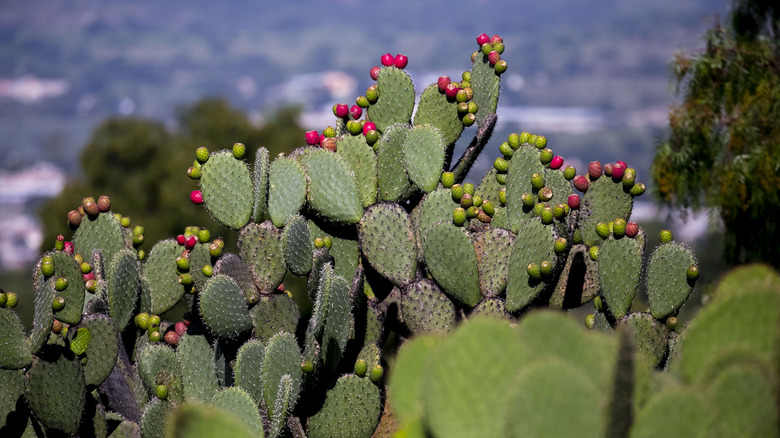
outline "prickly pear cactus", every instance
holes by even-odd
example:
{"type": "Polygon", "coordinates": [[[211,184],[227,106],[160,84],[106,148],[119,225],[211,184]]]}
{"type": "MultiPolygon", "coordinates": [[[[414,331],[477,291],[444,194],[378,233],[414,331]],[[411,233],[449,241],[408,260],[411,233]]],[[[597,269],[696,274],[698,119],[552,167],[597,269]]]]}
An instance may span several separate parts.
{"type": "Polygon", "coordinates": [[[662,420],[680,400],[697,429],[732,437],[741,433],[739,418],[749,418],[754,436],[776,436],[777,410],[752,408],[776,403],[778,316],[777,274],[763,271],[743,274],[763,280],[725,282],[712,304],[684,331],[676,319],[699,274],[693,252],[664,233],[642,274],[646,235],[630,218],[634,198],[645,190],[625,163],[592,163],[580,174],[550,149],[545,136],[515,132],[495,145],[500,155],[486,174],[467,182],[467,174],[492,137],[505,62],[503,39],[482,34],[461,78],[442,77],[424,88],[418,103],[405,56],[386,54],[370,73],[375,82],[353,105],[335,104],[333,127],[306,133],[306,145],[273,159],[262,147],[251,164],[245,160],[246,147],[237,142],[230,151],[198,148],[188,175],[199,184],[189,197],[227,227],[238,231],[237,254],[226,253],[224,240],[197,226],[144,248],[144,228],[111,211],[110,199],[88,197],[67,216],[74,233],[70,242],[62,235],[34,266],[34,326],[27,334],[14,311],[16,295],[0,292],[0,434],[128,436],[369,436],[390,431],[417,436],[654,436],[685,425],[662,420]],[[560,312],[530,312],[536,308],[576,308],[592,302],[596,310],[584,320],[591,333],[560,312]],[[645,281],[650,311],[637,313],[635,297],[640,281],[645,281]],[[286,290],[282,281],[293,276],[306,278],[306,290],[286,290]],[[473,137],[461,157],[453,157],[455,142],[465,133],[473,137]],[[748,293],[738,292],[740,282],[756,286],[748,293]]]}

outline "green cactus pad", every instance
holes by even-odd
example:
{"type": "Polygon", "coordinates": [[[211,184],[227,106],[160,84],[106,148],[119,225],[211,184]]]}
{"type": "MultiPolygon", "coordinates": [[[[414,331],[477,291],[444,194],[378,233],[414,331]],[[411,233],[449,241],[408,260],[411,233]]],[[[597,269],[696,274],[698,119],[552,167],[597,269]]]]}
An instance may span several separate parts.
{"type": "Polygon", "coordinates": [[[255,339],[248,341],[242,345],[238,352],[235,365],[235,385],[244,389],[254,400],[258,407],[263,402],[262,391],[263,385],[262,366],[264,358],[264,346],[259,340],[255,339]]]}
{"type": "Polygon", "coordinates": [[[0,308],[0,368],[11,369],[19,369],[24,368],[32,363],[33,357],[28,344],[25,338],[24,329],[18,316],[12,309],[0,308]]]}
{"type": "MultiPolygon", "coordinates": [[[[55,290],[55,283],[52,279],[44,280],[44,276],[40,271],[41,260],[37,264],[33,275],[34,281],[34,301],[33,322],[31,331],[28,339],[29,347],[32,352],[37,352],[45,344],[49,337],[54,319],[54,313],[52,307],[52,303],[57,293],[55,290]]],[[[47,253],[46,255],[50,255],[53,253],[47,253]]]]}
{"type": "Polygon", "coordinates": [[[284,157],[278,157],[269,165],[268,184],[268,212],[271,220],[276,227],[283,227],[289,218],[300,211],[306,199],[306,177],[302,166],[295,159],[284,157]]]}
{"type": "Polygon", "coordinates": [[[211,332],[222,338],[235,339],[241,334],[252,329],[252,320],[245,300],[244,293],[230,277],[219,275],[213,277],[207,284],[205,290],[201,291],[199,303],[200,313],[204,322],[211,332]]]}
{"type": "Polygon", "coordinates": [[[416,336],[401,346],[395,363],[391,371],[388,388],[388,401],[402,423],[406,423],[414,419],[423,417],[424,413],[423,397],[429,362],[435,356],[436,346],[441,344],[442,337],[430,335],[416,336]]]}
{"type": "MultiPolygon", "coordinates": [[[[262,382],[263,388],[262,393],[271,423],[283,424],[289,414],[293,409],[301,387],[301,354],[294,335],[287,333],[278,333],[268,343],[262,365],[262,382]],[[291,385],[290,392],[290,401],[284,410],[279,410],[279,395],[285,376],[289,376],[291,385]]],[[[286,391],[281,394],[286,397],[286,391]]]]}
{"type": "Polygon", "coordinates": [[[257,148],[252,176],[254,192],[254,200],[252,216],[252,220],[259,223],[264,221],[268,208],[268,190],[269,178],[268,174],[270,165],[269,162],[269,152],[265,147],[257,148]]]}
{"type": "Polygon", "coordinates": [[[564,437],[571,436],[595,438],[604,436],[605,426],[601,414],[600,403],[594,403],[594,396],[600,392],[596,385],[576,365],[558,359],[550,358],[523,367],[512,387],[513,394],[505,408],[505,422],[507,433],[500,435],[511,437],[564,437]]]}
{"type": "Polygon", "coordinates": [[[73,236],[73,242],[76,252],[85,256],[92,254],[94,250],[100,250],[103,256],[107,260],[112,260],[115,255],[121,250],[130,247],[127,242],[121,226],[119,222],[113,214],[107,213],[102,213],[94,218],[85,215],[73,236]]]}
{"type": "Polygon", "coordinates": [[[183,394],[183,390],[180,370],[178,361],[173,350],[166,345],[158,344],[149,344],[137,354],[136,359],[138,373],[150,399],[156,396],[156,387],[159,383],[158,378],[164,375],[168,383],[169,400],[177,400],[181,398],[183,394]]]}
{"type": "Polygon", "coordinates": [[[149,289],[150,299],[150,305],[149,312],[153,314],[161,314],[172,308],[183,296],[185,291],[183,286],[179,284],[175,261],[181,254],[184,248],[173,239],[166,239],[155,244],[143,266],[143,276],[149,289]]]}
{"type": "Polygon", "coordinates": [[[207,265],[211,266],[212,258],[210,254],[210,247],[209,243],[197,243],[194,248],[190,250],[189,254],[190,270],[190,274],[192,278],[194,286],[196,290],[202,290],[210,277],[206,276],[203,272],[203,267],[207,265]]]}
{"type": "Polygon", "coordinates": [[[165,436],[172,438],[205,438],[219,436],[235,438],[255,438],[264,436],[250,430],[246,423],[231,412],[208,405],[193,403],[186,403],[178,406],[167,416],[165,436]]]}
{"type": "Polygon", "coordinates": [[[531,210],[525,207],[520,199],[524,193],[534,193],[531,181],[533,174],[544,174],[544,165],[540,162],[538,150],[532,146],[520,146],[514,153],[509,163],[509,168],[507,174],[506,183],[507,211],[509,227],[511,231],[517,233],[522,223],[529,220],[533,217],[531,210]]]}
{"type": "Polygon", "coordinates": [[[332,280],[334,276],[332,264],[325,264],[320,270],[318,274],[317,289],[313,304],[309,326],[313,336],[320,338],[323,330],[328,309],[328,301],[330,298],[332,280]]]}
{"type": "Polygon", "coordinates": [[[366,142],[365,136],[360,135],[356,136],[348,135],[338,140],[337,154],[345,159],[355,176],[357,187],[363,207],[367,207],[375,203],[377,198],[377,186],[378,182],[377,159],[376,155],[371,147],[366,142]]]}
{"type": "Polygon", "coordinates": [[[687,299],[694,287],[687,280],[686,273],[689,267],[697,263],[690,248],[682,244],[670,242],[661,245],[654,251],[648,264],[646,279],[648,299],[651,313],[654,317],[661,319],[677,312],[687,299]]]}
{"type": "Polygon", "coordinates": [[[140,424],[141,436],[144,438],[165,438],[165,433],[166,421],[168,412],[172,409],[172,403],[166,400],[155,399],[146,404],[140,424]]]}
{"type": "Polygon", "coordinates": [[[366,369],[370,370],[378,365],[381,366],[381,352],[379,347],[377,344],[369,343],[364,346],[361,350],[358,355],[358,360],[363,360],[366,364],[366,369]]]}
{"type": "Polygon", "coordinates": [[[282,238],[282,243],[285,265],[293,274],[301,276],[307,275],[310,271],[312,267],[312,257],[314,248],[311,242],[311,238],[307,220],[299,215],[293,215],[288,221],[283,231],[282,238]]]}
{"type": "Polygon", "coordinates": [[[108,301],[110,308],[110,315],[117,327],[120,331],[124,329],[132,316],[139,293],[140,289],[140,278],[139,267],[136,254],[131,250],[123,250],[115,256],[109,269],[110,277],[108,280],[108,301]]]}
{"type": "Polygon", "coordinates": [[[637,412],[635,421],[631,429],[631,438],[655,438],[665,436],[681,436],[702,438],[712,436],[709,429],[712,420],[706,400],[700,395],[691,390],[686,390],[682,388],[668,388],[655,395],[644,408],[637,412]]]}
{"type": "Polygon", "coordinates": [[[322,271],[323,266],[330,263],[331,269],[334,263],[334,259],[327,248],[320,248],[315,251],[313,255],[313,264],[312,269],[308,277],[307,286],[307,294],[313,302],[316,298],[319,286],[320,278],[320,274],[322,271]]]}
{"type": "Polygon", "coordinates": [[[119,351],[119,331],[115,325],[114,320],[106,316],[98,314],[93,314],[85,317],[79,327],[88,329],[91,336],[91,341],[85,352],[86,361],[82,361],[84,370],[85,383],[92,387],[97,387],[105,381],[111,373],[116,363],[119,351]]]}
{"type": "Polygon", "coordinates": [[[636,353],[640,363],[649,368],[658,366],[667,355],[668,332],[663,323],[653,318],[650,314],[642,313],[633,313],[619,320],[615,329],[628,328],[633,336],[636,347],[636,353]]]}
{"type": "Polygon", "coordinates": [[[384,133],[389,126],[400,123],[410,123],[415,104],[415,93],[412,81],[405,71],[391,67],[381,69],[377,79],[377,86],[380,96],[379,100],[367,109],[367,118],[376,124],[378,130],[384,133]]]}
{"type": "Polygon", "coordinates": [[[28,414],[24,399],[24,394],[25,386],[23,370],[15,370],[0,368],[0,430],[5,431],[12,431],[14,427],[20,427],[22,421],[26,422],[28,414]]]}
{"type": "Polygon", "coordinates": [[[496,178],[497,172],[495,168],[492,168],[487,171],[478,185],[475,190],[475,195],[479,196],[484,200],[490,200],[496,207],[500,206],[499,196],[500,190],[506,186],[498,182],[496,178]]]}
{"type": "Polygon", "coordinates": [[[552,188],[553,195],[551,199],[546,202],[550,205],[563,204],[567,204],[568,198],[573,192],[571,183],[565,178],[561,169],[553,170],[555,169],[545,168],[545,186],[552,188]]]}
{"type": "Polygon", "coordinates": [[[481,315],[500,318],[508,320],[512,320],[512,316],[506,310],[505,300],[499,298],[485,298],[476,305],[472,310],[470,314],[470,317],[481,315]]]}
{"type": "Polygon", "coordinates": [[[447,332],[454,328],[456,321],[456,312],[452,303],[441,291],[435,282],[426,279],[422,279],[404,288],[400,311],[403,322],[413,334],[447,332]]]}
{"type": "Polygon", "coordinates": [[[309,438],[357,438],[370,436],[378,424],[381,408],[381,399],[378,387],[368,380],[354,375],[345,375],[338,379],[336,386],[327,392],[325,403],[319,411],[309,419],[309,438]]]}
{"type": "Polygon", "coordinates": [[[598,180],[590,182],[588,190],[582,197],[580,211],[579,227],[582,233],[583,242],[589,246],[599,245],[603,240],[596,232],[596,225],[601,222],[608,223],[618,218],[629,220],[633,205],[633,199],[631,195],[623,190],[623,185],[619,182],[615,183],[610,177],[602,176],[598,180]]]}
{"type": "Polygon", "coordinates": [[[398,286],[406,284],[412,280],[416,272],[416,244],[411,221],[405,210],[397,204],[390,203],[372,205],[366,212],[360,222],[358,229],[361,249],[370,264],[383,276],[398,286]]]}
{"type": "Polygon", "coordinates": [[[413,211],[411,217],[420,256],[420,261],[422,261],[422,246],[427,235],[427,229],[437,222],[451,222],[454,205],[450,189],[443,188],[439,188],[425,195],[423,199],[413,211]]]}
{"type": "Polygon", "coordinates": [[[25,380],[25,396],[31,412],[36,419],[46,428],[60,431],[67,435],[73,435],[77,432],[81,419],[86,397],[86,387],[84,379],[84,373],[79,359],[75,358],[69,351],[59,347],[48,347],[41,356],[35,357],[31,366],[27,372],[25,380]],[[56,396],[52,396],[52,390],[56,390],[56,396]]]}
{"type": "Polygon", "coordinates": [[[480,300],[477,259],[473,244],[467,232],[462,228],[454,226],[451,221],[432,225],[428,230],[423,246],[425,260],[430,272],[446,293],[462,303],[473,307],[480,300]]]}
{"type": "Polygon", "coordinates": [[[405,124],[389,126],[374,146],[377,156],[378,166],[377,170],[378,174],[378,194],[380,199],[386,201],[397,201],[410,188],[410,182],[407,174],[404,160],[397,159],[402,156],[405,142],[410,130],[409,126],[405,124]]]}
{"type": "Polygon", "coordinates": [[[549,303],[550,307],[557,308],[575,308],[593,300],[593,298],[599,294],[600,288],[598,272],[598,264],[589,257],[588,248],[582,244],[572,246],[568,253],[566,261],[562,269],[549,303]]]}
{"type": "Polygon", "coordinates": [[[214,360],[214,351],[205,336],[185,333],[180,338],[176,351],[176,356],[181,373],[183,393],[185,401],[194,401],[207,402],[211,400],[219,389],[219,383],[217,378],[214,360]]]}
{"type": "Polygon", "coordinates": [[[237,254],[227,253],[222,255],[214,266],[213,271],[213,275],[227,275],[233,279],[244,293],[248,302],[256,301],[260,295],[255,285],[251,270],[237,254]]]}
{"type": "Polygon", "coordinates": [[[438,129],[441,133],[444,141],[446,145],[451,145],[455,143],[463,131],[464,127],[460,117],[455,103],[448,101],[446,94],[439,91],[437,84],[431,84],[423,92],[414,117],[414,125],[429,125],[438,129]]]}
{"type": "Polygon", "coordinates": [[[500,79],[489,63],[488,56],[478,52],[472,67],[471,85],[474,95],[472,101],[478,105],[479,109],[477,113],[477,123],[481,126],[488,116],[496,112],[499,97],[500,83],[500,79]]]}
{"type": "Polygon", "coordinates": [[[202,192],[205,206],[214,219],[226,226],[233,229],[239,229],[248,223],[253,212],[255,199],[253,182],[248,168],[242,160],[235,159],[231,151],[220,151],[211,154],[208,161],[204,163],[201,169],[200,187],[202,192]]]}
{"type": "Polygon", "coordinates": [[[428,371],[426,381],[427,386],[422,395],[429,426],[440,436],[456,437],[465,436],[503,436],[504,408],[512,396],[511,385],[519,364],[525,363],[531,358],[525,350],[518,332],[505,321],[493,318],[477,317],[460,326],[436,348],[436,357],[427,362],[428,371]]]}
{"type": "Polygon", "coordinates": [[[602,243],[599,248],[598,272],[602,293],[610,312],[616,320],[628,314],[639,284],[642,267],[642,256],[643,248],[639,240],[624,237],[620,239],[610,238],[602,243]]]}
{"type": "Polygon", "coordinates": [[[132,421],[128,420],[122,420],[109,436],[109,438],[136,438],[141,436],[141,432],[140,428],[138,424],[132,421]]]}
{"type": "Polygon", "coordinates": [[[316,211],[332,221],[351,224],[359,221],[363,213],[363,206],[357,186],[357,181],[346,160],[338,155],[323,149],[319,149],[303,157],[303,162],[308,182],[308,191],[307,198],[309,203],[316,211]]]}
{"type": "Polygon", "coordinates": [[[60,278],[67,280],[67,286],[64,290],[56,292],[57,295],[63,297],[66,303],[65,307],[58,311],[54,312],[55,318],[68,324],[77,324],[81,321],[85,294],[83,275],[77,262],[69,255],[64,252],[55,252],[50,255],[54,258],[55,271],[54,275],[48,280],[53,282],[60,278]]]}
{"type": "Polygon", "coordinates": [[[753,437],[778,437],[778,412],[776,408],[776,401],[771,390],[772,386],[771,380],[759,370],[746,367],[734,367],[722,373],[709,387],[708,396],[716,421],[712,422],[713,430],[713,436],[726,437],[746,436],[753,437]]]}
{"type": "Polygon", "coordinates": [[[216,394],[213,399],[212,404],[216,407],[232,413],[242,421],[253,432],[252,436],[259,437],[264,437],[262,418],[257,406],[248,393],[239,387],[230,387],[223,389],[216,394]]]}
{"type": "Polygon", "coordinates": [[[334,260],[334,265],[335,273],[345,278],[352,278],[358,266],[360,257],[357,231],[355,227],[329,223],[317,220],[309,220],[312,240],[318,237],[331,237],[332,242],[332,246],[328,251],[334,260]]]}
{"type": "Polygon", "coordinates": [[[546,260],[551,262],[555,265],[557,257],[554,252],[554,243],[555,237],[552,226],[546,226],[536,219],[522,222],[518,230],[509,260],[509,272],[507,280],[506,307],[509,312],[514,312],[526,306],[538,296],[547,284],[542,281],[531,278],[526,268],[531,263],[539,264],[546,260]]]}
{"type": "Polygon", "coordinates": [[[270,293],[277,288],[282,281],[286,272],[282,239],[283,234],[281,230],[275,227],[269,220],[261,224],[251,223],[240,230],[238,238],[239,254],[241,258],[250,268],[257,288],[263,293],[270,293]]]}
{"type": "Polygon", "coordinates": [[[478,265],[481,292],[483,296],[490,297],[499,296],[506,288],[511,250],[514,240],[514,236],[507,230],[500,228],[491,228],[482,232],[478,233],[474,236],[474,242],[478,265]]]}
{"type": "Polygon", "coordinates": [[[330,282],[322,283],[329,288],[326,302],[327,308],[325,316],[325,323],[322,333],[322,355],[324,364],[334,371],[338,365],[348,340],[351,326],[351,318],[352,304],[350,298],[350,287],[348,282],[340,276],[333,275],[330,282]]]}
{"type": "Polygon", "coordinates": [[[431,126],[415,126],[407,135],[403,150],[406,170],[410,180],[426,193],[430,192],[436,188],[439,183],[445,158],[445,143],[439,130],[431,126]]]}
{"type": "Polygon", "coordinates": [[[276,334],[282,332],[295,333],[297,324],[300,317],[300,312],[296,303],[292,298],[285,293],[275,293],[261,296],[257,304],[251,309],[250,313],[254,330],[254,337],[265,343],[276,334]]]}

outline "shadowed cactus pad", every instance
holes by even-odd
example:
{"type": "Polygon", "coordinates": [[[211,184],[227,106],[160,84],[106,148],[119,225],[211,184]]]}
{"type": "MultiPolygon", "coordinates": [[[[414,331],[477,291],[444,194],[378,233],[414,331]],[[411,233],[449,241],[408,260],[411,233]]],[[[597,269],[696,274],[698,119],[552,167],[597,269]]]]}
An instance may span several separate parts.
{"type": "Polygon", "coordinates": [[[345,375],[339,379],[334,388],[328,391],[324,406],[309,420],[309,437],[316,438],[338,437],[343,438],[357,438],[370,436],[379,421],[381,402],[378,388],[368,380],[352,375],[345,375]]]}

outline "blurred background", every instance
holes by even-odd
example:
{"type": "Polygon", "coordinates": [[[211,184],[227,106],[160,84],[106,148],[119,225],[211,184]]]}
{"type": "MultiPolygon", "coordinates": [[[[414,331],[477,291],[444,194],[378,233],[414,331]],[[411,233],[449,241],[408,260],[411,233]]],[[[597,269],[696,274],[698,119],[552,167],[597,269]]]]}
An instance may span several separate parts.
{"type": "MultiPolygon", "coordinates": [[[[69,235],[65,216],[85,196],[111,195],[114,209],[146,227],[147,252],[155,241],[181,233],[186,225],[203,225],[230,241],[230,233],[211,222],[204,210],[189,203],[187,195],[196,186],[184,175],[198,145],[220,150],[242,141],[251,152],[264,145],[274,155],[303,145],[303,131],[334,124],[331,106],[338,102],[352,103],[372,83],[368,72],[385,52],[406,54],[418,93],[443,74],[457,79],[469,66],[479,33],[503,36],[509,68],[503,77],[496,133],[471,174],[477,182],[498,155],[498,146],[510,132],[526,131],[547,136],[550,147],[581,171],[590,160],[626,161],[651,190],[649,171],[657,140],[667,131],[669,106],[673,101],[670,63],[676,52],[689,54],[703,48],[705,31],[729,11],[729,0],[610,0],[550,1],[474,0],[469,2],[400,0],[390,2],[294,0],[284,2],[191,0],[184,2],[81,0],[38,2],[3,0],[0,20],[0,191],[0,287],[20,294],[19,313],[30,326],[32,266],[42,251],[52,248],[56,234],[69,235]]],[[[721,274],[722,239],[715,222],[705,212],[684,222],[644,197],[631,216],[654,237],[661,228],[672,228],[676,238],[694,246],[703,273],[697,295],[721,274]]],[[[469,128],[463,135],[466,144],[476,128],[469,128]]]]}

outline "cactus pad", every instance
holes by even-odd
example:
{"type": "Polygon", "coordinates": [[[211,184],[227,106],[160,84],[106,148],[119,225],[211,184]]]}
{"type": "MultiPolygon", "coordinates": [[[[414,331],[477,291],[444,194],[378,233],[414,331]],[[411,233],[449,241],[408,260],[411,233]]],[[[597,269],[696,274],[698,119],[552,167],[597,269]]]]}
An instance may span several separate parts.
{"type": "Polygon", "coordinates": [[[33,357],[28,344],[25,339],[23,327],[19,318],[13,310],[5,308],[0,308],[0,368],[11,369],[19,369],[24,368],[32,363],[33,357]]]}
{"type": "Polygon", "coordinates": [[[219,222],[232,229],[239,229],[248,223],[253,212],[255,203],[254,186],[249,170],[243,161],[235,159],[231,151],[221,151],[212,154],[202,167],[201,172],[200,185],[203,195],[204,202],[209,213],[219,222]]]}
{"type": "Polygon", "coordinates": [[[397,159],[403,154],[404,145],[411,129],[405,123],[388,127],[375,145],[377,156],[378,166],[377,170],[378,174],[378,190],[379,198],[386,201],[395,201],[402,197],[410,186],[410,182],[407,174],[404,160],[397,159]]]}
{"type": "Polygon", "coordinates": [[[199,302],[200,312],[204,322],[211,332],[222,338],[235,339],[242,333],[249,331],[252,327],[252,323],[243,292],[230,277],[219,275],[212,278],[201,293],[199,302]]]}
{"type": "Polygon", "coordinates": [[[357,187],[363,207],[367,207],[375,203],[377,198],[377,181],[378,177],[377,168],[377,157],[373,150],[366,142],[365,136],[348,136],[339,139],[338,143],[337,154],[345,160],[354,174],[357,183],[357,187]]]}
{"type": "Polygon", "coordinates": [[[492,228],[476,234],[474,242],[478,265],[480,282],[480,287],[482,295],[488,297],[499,296],[506,288],[511,250],[514,241],[514,237],[509,231],[499,228],[492,228]]]}
{"type": "Polygon", "coordinates": [[[652,315],[660,319],[677,312],[687,299],[693,288],[687,279],[686,272],[690,266],[697,264],[692,252],[686,245],[669,242],[658,246],[649,260],[646,277],[648,300],[652,315]]]}
{"type": "Polygon", "coordinates": [[[381,401],[379,389],[367,379],[360,378],[354,375],[345,375],[338,379],[335,387],[327,392],[325,402],[320,411],[309,419],[309,438],[315,438],[357,438],[370,436],[378,424],[381,408],[381,401]]]}
{"type": "Polygon", "coordinates": [[[185,333],[181,337],[176,349],[176,356],[181,373],[183,393],[185,401],[209,402],[219,389],[219,383],[217,378],[214,360],[214,351],[205,336],[185,333]]]}
{"type": "Polygon", "coordinates": [[[234,414],[225,410],[208,405],[193,403],[186,403],[178,406],[170,412],[166,426],[166,436],[173,438],[201,438],[219,436],[228,436],[236,438],[255,438],[264,436],[251,431],[249,427],[234,414]]]}
{"type": "Polygon", "coordinates": [[[409,285],[404,291],[401,303],[401,312],[402,320],[413,334],[448,332],[456,325],[456,313],[452,302],[444,295],[433,281],[423,279],[409,285]]]}
{"type": "Polygon", "coordinates": [[[174,239],[168,239],[159,242],[153,247],[144,266],[143,273],[149,290],[150,300],[150,312],[154,314],[160,314],[172,308],[184,295],[184,288],[178,281],[178,274],[176,270],[176,258],[180,256],[183,249],[174,239]]]}
{"type": "Polygon", "coordinates": [[[264,221],[267,212],[268,196],[268,189],[269,179],[268,175],[269,169],[269,152],[265,147],[257,148],[252,176],[254,192],[254,200],[252,216],[252,220],[259,223],[264,221]]]}
{"type": "Polygon", "coordinates": [[[270,164],[268,178],[268,212],[271,220],[276,227],[282,227],[291,216],[299,212],[305,201],[306,195],[306,177],[302,167],[295,159],[284,157],[279,157],[270,164]]]}
{"type": "Polygon", "coordinates": [[[26,399],[31,412],[38,421],[47,428],[58,430],[67,435],[74,435],[78,430],[86,397],[86,386],[84,380],[84,373],[79,360],[73,356],[70,352],[59,347],[50,347],[43,355],[34,358],[33,362],[26,375],[26,399]],[[57,392],[56,398],[50,395],[54,387],[57,392]]]}
{"type": "Polygon", "coordinates": [[[363,208],[355,177],[348,164],[343,158],[324,149],[319,149],[309,154],[305,155],[303,161],[308,181],[308,191],[307,198],[311,206],[318,212],[330,220],[342,223],[358,223],[363,213],[363,208]]]}
{"type": "Polygon", "coordinates": [[[650,314],[640,313],[633,313],[619,320],[616,326],[616,330],[624,327],[630,329],[634,339],[633,345],[636,345],[637,355],[640,363],[649,368],[655,367],[659,365],[667,355],[668,332],[664,324],[654,318],[650,314]]]}
{"type": "Polygon", "coordinates": [[[250,310],[252,322],[254,329],[254,337],[265,343],[276,334],[282,332],[295,333],[297,324],[300,317],[300,313],[297,305],[293,299],[285,293],[277,293],[260,296],[258,303],[250,310]]]}
{"type": "Polygon", "coordinates": [[[262,395],[272,423],[284,424],[285,420],[294,407],[301,385],[301,354],[294,335],[287,333],[279,333],[270,340],[266,348],[262,368],[262,395]],[[287,391],[280,393],[279,389],[283,386],[283,381],[289,379],[290,386],[290,401],[283,411],[279,409],[280,395],[287,397],[287,391]]]}
{"type": "Polygon", "coordinates": [[[114,324],[114,320],[103,315],[96,314],[86,316],[79,327],[88,329],[92,339],[85,351],[85,356],[86,360],[83,366],[84,372],[85,383],[91,387],[97,387],[105,381],[113,370],[116,363],[119,351],[119,332],[114,324]]]}
{"type": "Polygon", "coordinates": [[[445,157],[445,143],[439,130],[431,126],[415,126],[407,135],[403,150],[406,170],[410,180],[414,183],[423,191],[427,193],[435,189],[439,182],[441,175],[445,157]]]}
{"type": "Polygon", "coordinates": [[[140,290],[140,279],[139,268],[136,255],[132,250],[123,250],[114,257],[109,272],[111,276],[108,280],[108,303],[110,307],[110,315],[119,330],[123,330],[131,318],[140,290]]]}
{"type": "Polygon", "coordinates": [[[263,428],[263,423],[257,406],[247,392],[240,388],[236,387],[223,388],[213,398],[212,404],[216,407],[232,413],[252,431],[252,435],[261,437],[264,435],[263,428]]]}
{"type": "Polygon", "coordinates": [[[437,84],[432,84],[423,91],[417,110],[414,117],[414,125],[429,125],[435,127],[441,132],[445,144],[448,145],[454,144],[461,134],[464,128],[461,119],[458,114],[457,105],[452,102],[448,101],[446,94],[440,92],[438,88],[437,84]]]}
{"type": "Polygon", "coordinates": [[[66,305],[60,310],[54,312],[55,317],[61,321],[70,324],[77,324],[81,321],[84,302],[85,293],[83,277],[78,264],[73,258],[64,252],[53,252],[52,256],[54,260],[55,270],[54,276],[47,281],[55,281],[58,279],[64,279],[68,282],[64,290],[59,290],[56,294],[64,298],[66,305]]]}
{"type": "Polygon", "coordinates": [[[307,275],[310,271],[312,267],[312,257],[314,248],[311,242],[310,232],[307,220],[299,215],[293,215],[287,222],[283,231],[282,238],[282,246],[284,257],[285,265],[293,274],[301,276],[307,275]]]}
{"type": "Polygon", "coordinates": [[[488,116],[496,112],[499,97],[500,83],[500,78],[495,72],[489,62],[488,56],[478,52],[471,69],[472,77],[471,84],[474,94],[472,101],[478,105],[479,109],[477,113],[477,123],[481,126],[488,116]]]}
{"type": "Polygon", "coordinates": [[[554,251],[554,244],[555,236],[551,226],[544,225],[541,221],[535,219],[522,222],[516,235],[509,261],[509,272],[507,282],[506,304],[508,312],[514,312],[526,306],[541,293],[545,286],[544,277],[540,280],[532,278],[528,272],[527,267],[530,263],[541,264],[542,261],[551,261],[555,266],[556,258],[554,251]]]}
{"type": "Polygon", "coordinates": [[[263,378],[261,369],[263,362],[265,350],[262,343],[258,340],[254,339],[244,343],[238,351],[235,367],[235,382],[236,386],[244,389],[254,400],[258,407],[263,401],[262,393],[263,383],[263,378]]]}
{"type": "Polygon", "coordinates": [[[598,270],[602,293],[612,315],[617,319],[621,318],[626,315],[629,311],[638,287],[642,265],[642,245],[638,239],[624,237],[620,239],[610,238],[602,243],[599,248],[598,270]]]}
{"type": "Polygon", "coordinates": [[[430,272],[446,293],[462,303],[471,306],[476,305],[480,298],[477,259],[473,244],[466,231],[448,222],[435,224],[429,228],[423,244],[424,256],[430,272]]]}
{"type": "Polygon", "coordinates": [[[370,106],[367,111],[367,118],[376,124],[378,130],[383,133],[390,125],[401,123],[409,124],[415,105],[415,92],[411,78],[401,69],[391,67],[381,69],[377,79],[377,86],[380,96],[376,104],[370,106]]]}
{"type": "Polygon", "coordinates": [[[580,212],[579,227],[582,233],[583,242],[589,246],[600,245],[603,239],[596,233],[596,225],[601,222],[608,223],[618,218],[626,220],[630,217],[633,205],[633,197],[624,190],[620,182],[613,182],[612,178],[603,176],[595,181],[591,181],[588,190],[582,197],[580,212]]]}
{"type": "Polygon", "coordinates": [[[404,285],[412,280],[416,272],[416,242],[410,218],[403,208],[393,203],[384,203],[372,206],[368,209],[359,224],[359,229],[360,246],[369,263],[383,276],[397,285],[404,285]]]}
{"type": "Polygon", "coordinates": [[[81,223],[73,235],[73,243],[76,251],[84,256],[91,255],[95,250],[99,250],[105,260],[112,260],[119,251],[128,247],[121,225],[114,215],[109,213],[102,213],[93,218],[86,216],[82,219],[81,223]]]}
{"type": "Polygon", "coordinates": [[[239,233],[238,240],[240,257],[250,267],[257,289],[264,293],[270,293],[281,283],[286,273],[283,254],[282,231],[274,226],[269,220],[261,224],[251,223],[244,227],[239,233]]]}

